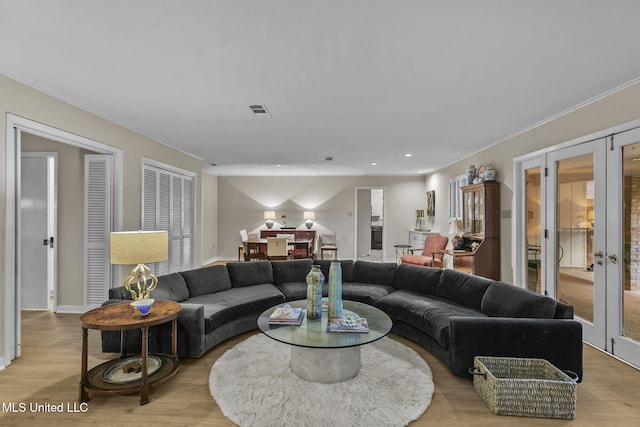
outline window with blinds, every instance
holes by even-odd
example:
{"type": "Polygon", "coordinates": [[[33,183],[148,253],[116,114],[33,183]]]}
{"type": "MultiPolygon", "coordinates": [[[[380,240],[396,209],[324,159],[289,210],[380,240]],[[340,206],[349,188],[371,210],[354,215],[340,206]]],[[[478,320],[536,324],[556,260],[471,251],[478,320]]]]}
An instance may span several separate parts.
{"type": "Polygon", "coordinates": [[[451,179],[449,182],[449,191],[450,211],[449,218],[462,219],[463,215],[462,208],[463,205],[462,200],[462,193],[461,188],[467,185],[467,180],[466,175],[461,175],[451,179]]]}
{"type": "Polygon", "coordinates": [[[156,230],[168,232],[169,239],[168,252],[168,260],[148,265],[155,275],[162,275],[174,272],[188,270],[193,268],[194,249],[193,234],[194,214],[194,185],[195,175],[175,169],[168,165],[152,164],[143,162],[143,191],[142,224],[143,230],[148,231],[156,230]]]}

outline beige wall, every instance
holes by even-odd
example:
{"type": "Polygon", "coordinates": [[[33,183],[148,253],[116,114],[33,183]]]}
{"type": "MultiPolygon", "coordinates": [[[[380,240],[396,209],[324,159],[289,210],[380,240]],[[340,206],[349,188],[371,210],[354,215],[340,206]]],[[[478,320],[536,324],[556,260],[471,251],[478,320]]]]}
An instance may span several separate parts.
{"type": "MultiPolygon", "coordinates": [[[[56,128],[88,138],[123,150],[124,165],[123,172],[123,179],[125,191],[123,203],[123,226],[125,230],[139,229],[141,216],[141,160],[143,156],[196,173],[196,215],[202,216],[201,190],[199,186],[201,182],[201,164],[200,160],[164,145],[80,109],[6,77],[0,75],[0,130],[2,131],[0,151],[0,164],[3,170],[6,160],[6,114],[11,113],[56,128]]],[[[3,313],[0,317],[0,358],[4,353],[5,318],[4,314],[6,287],[15,285],[5,283],[5,244],[6,204],[6,184],[5,173],[0,173],[0,265],[0,305],[3,313]]],[[[201,260],[200,229],[196,229],[195,256],[197,266],[201,260]]]]}
{"type": "Polygon", "coordinates": [[[202,263],[207,263],[213,261],[217,258],[218,250],[218,194],[218,177],[207,173],[202,173],[202,214],[200,218],[202,232],[200,237],[201,239],[201,257],[202,263]]]}
{"type": "Polygon", "coordinates": [[[330,230],[336,232],[340,258],[353,258],[355,249],[354,242],[354,208],[356,187],[376,187],[385,188],[386,205],[384,258],[388,260],[395,260],[394,244],[408,243],[408,231],[415,226],[415,209],[425,209],[425,198],[423,177],[371,177],[353,177],[218,177],[219,258],[237,259],[237,249],[240,242],[239,230],[246,229],[250,233],[265,227],[263,217],[263,210],[276,210],[277,224],[283,213],[287,215],[287,225],[304,228],[302,214],[306,209],[315,211],[315,230],[330,230]]]}
{"type": "Polygon", "coordinates": [[[448,223],[448,179],[462,174],[469,164],[478,165],[492,163],[498,171],[501,184],[501,227],[502,243],[501,247],[502,267],[502,280],[511,282],[513,278],[511,255],[512,247],[512,219],[511,219],[514,189],[513,158],[559,144],[635,120],[640,119],[640,82],[596,100],[586,105],[497,144],[426,176],[425,183],[427,190],[436,190],[436,222],[443,224],[448,223]]]}

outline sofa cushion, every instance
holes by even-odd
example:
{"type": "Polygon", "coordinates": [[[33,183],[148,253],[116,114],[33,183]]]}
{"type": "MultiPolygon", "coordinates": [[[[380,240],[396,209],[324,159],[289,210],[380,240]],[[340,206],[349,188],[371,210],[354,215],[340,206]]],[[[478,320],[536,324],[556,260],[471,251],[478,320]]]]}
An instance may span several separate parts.
{"type": "MultiPolygon", "coordinates": [[[[354,275],[354,260],[339,260],[341,266],[343,282],[350,282],[354,281],[353,275],[354,275]]],[[[328,278],[330,266],[332,260],[315,259],[313,263],[320,266],[322,272],[326,281],[328,278]]]]}
{"type": "Polygon", "coordinates": [[[483,296],[489,286],[493,281],[483,277],[468,274],[454,270],[447,269],[443,271],[436,289],[436,295],[470,308],[480,310],[483,296]]]}
{"type": "Polygon", "coordinates": [[[193,297],[217,292],[231,288],[231,281],[227,269],[225,265],[216,265],[212,266],[186,271],[179,273],[183,276],[189,291],[189,296],[193,297]]]}
{"type": "Polygon", "coordinates": [[[307,282],[287,282],[276,286],[284,295],[286,300],[289,301],[306,299],[307,295],[307,282]]]}
{"type": "Polygon", "coordinates": [[[451,302],[442,298],[435,296],[426,297],[415,292],[404,290],[398,290],[384,297],[377,301],[377,306],[393,319],[409,324],[433,338],[445,349],[449,348],[450,317],[454,316],[473,317],[487,317],[483,313],[451,302]]]}
{"type": "Polygon", "coordinates": [[[403,289],[412,291],[423,294],[432,295],[436,295],[436,289],[443,271],[442,269],[426,267],[422,267],[406,264],[402,264],[397,267],[395,278],[395,287],[399,289],[403,289]]]}
{"type": "Polygon", "coordinates": [[[151,297],[160,300],[168,300],[178,302],[182,302],[186,300],[190,297],[190,293],[186,283],[183,277],[180,273],[173,273],[157,277],[158,281],[157,288],[151,292],[151,297]]]}
{"type": "Polygon", "coordinates": [[[232,283],[232,287],[238,287],[269,283],[269,284],[273,284],[273,276],[272,265],[270,261],[253,261],[249,262],[229,263],[228,262],[227,267],[232,283]]]}
{"type": "Polygon", "coordinates": [[[537,294],[531,291],[503,282],[493,282],[487,290],[482,300],[481,308],[483,313],[489,316],[496,317],[507,317],[520,318],[524,317],[533,318],[546,318],[550,319],[555,317],[557,302],[551,298],[537,294]]]}
{"type": "Polygon", "coordinates": [[[306,276],[311,269],[313,261],[310,259],[299,259],[301,260],[281,261],[272,261],[273,281],[273,285],[279,285],[283,283],[294,282],[306,282],[306,276]]]}
{"type": "Polygon", "coordinates": [[[396,290],[393,286],[367,283],[353,282],[342,283],[342,296],[343,300],[349,300],[361,302],[371,305],[376,305],[378,300],[396,290]]]}
{"type": "Polygon", "coordinates": [[[258,316],[264,311],[270,307],[284,302],[284,297],[280,291],[274,286],[270,284],[260,284],[262,285],[245,286],[237,288],[233,288],[212,294],[208,294],[188,299],[186,302],[190,304],[202,304],[204,308],[205,326],[205,330],[207,333],[223,326],[228,323],[248,315],[255,313],[257,322],[258,316]]]}
{"type": "Polygon", "coordinates": [[[356,261],[354,267],[353,281],[363,283],[378,284],[390,286],[394,286],[395,274],[397,265],[394,263],[386,263],[362,261],[356,261]]]}

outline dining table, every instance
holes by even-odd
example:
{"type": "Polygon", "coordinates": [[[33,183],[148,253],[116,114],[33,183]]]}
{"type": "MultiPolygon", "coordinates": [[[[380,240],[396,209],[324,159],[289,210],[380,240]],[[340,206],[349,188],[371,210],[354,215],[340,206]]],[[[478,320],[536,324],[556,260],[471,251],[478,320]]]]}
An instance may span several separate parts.
{"type": "MultiPolygon", "coordinates": [[[[311,258],[313,254],[312,245],[313,240],[309,239],[297,239],[288,241],[287,244],[295,247],[293,255],[300,255],[304,258],[311,258]]],[[[268,257],[267,248],[268,238],[259,238],[257,239],[250,239],[242,242],[246,247],[248,252],[264,252],[268,257]]]]}

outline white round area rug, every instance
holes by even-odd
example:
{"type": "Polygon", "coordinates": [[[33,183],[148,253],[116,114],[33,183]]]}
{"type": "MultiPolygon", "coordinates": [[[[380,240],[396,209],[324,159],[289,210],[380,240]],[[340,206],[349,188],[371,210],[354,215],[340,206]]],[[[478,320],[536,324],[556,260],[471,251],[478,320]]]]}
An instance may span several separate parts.
{"type": "Polygon", "coordinates": [[[430,368],[415,351],[389,338],[385,338],[361,348],[361,371],[355,378],[340,383],[324,384],[305,381],[290,371],[290,346],[258,334],[245,340],[223,354],[212,367],[209,382],[210,391],[225,416],[241,427],[309,426],[351,427],[356,426],[404,426],[422,415],[430,404],[434,388],[430,368]]]}

